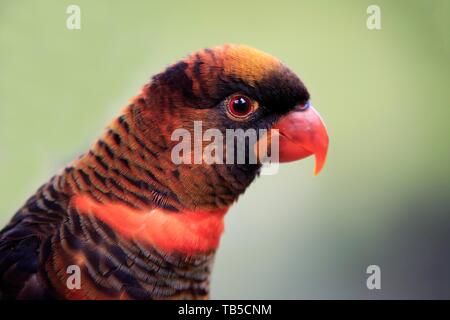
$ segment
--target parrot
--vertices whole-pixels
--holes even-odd
[[[311,156],[315,157],[315,175],[321,171],[325,163],[329,140],[325,124],[318,112],[311,104],[309,91],[297,75],[282,62],[270,54],[243,44],[226,44],[219,46],[206,48],[190,54],[152,77],[103,131],[88,150],[65,166],[38,189],[15,214],[0,233],[0,298],[12,300],[34,299],[77,300],[124,300],[209,299],[212,267],[224,229],[224,217],[229,208],[261,173],[263,162],[259,158],[255,163],[195,161],[174,162],[174,148],[180,141],[172,137],[177,129],[195,136],[194,123],[201,122],[203,130],[213,129],[225,135],[227,130],[270,129],[271,135],[278,137],[278,163],[291,162]],[[187,151],[184,160],[193,156]]]

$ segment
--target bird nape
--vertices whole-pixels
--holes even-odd
[[[224,214],[260,172],[263,159],[258,152],[257,161],[250,162],[264,136],[272,138],[266,147],[277,144],[275,160],[281,162],[297,160],[312,155],[316,157],[316,174],[323,168],[328,145],[328,136],[320,116],[310,105],[308,91],[300,79],[276,58],[255,49],[241,45],[226,45],[194,53],[154,77],[107,128],[90,149],[37,190],[18,211],[0,234],[0,297],[6,299],[208,299],[212,262],[222,234]],[[206,136],[208,132],[228,137],[229,130],[245,135],[236,134],[224,144],[215,144],[209,158],[205,145],[196,138],[183,145],[204,151],[199,157],[185,148],[178,154],[181,134],[192,138],[199,123]],[[252,140],[249,132],[265,132]],[[242,145],[246,147],[241,159],[237,148]]]

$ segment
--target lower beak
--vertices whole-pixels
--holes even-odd
[[[279,137],[279,162],[287,162],[299,160],[307,157],[311,155],[315,155],[315,165],[314,174],[318,175],[325,163],[328,147],[329,139],[325,125],[318,112],[311,106],[304,110],[299,107],[280,119],[273,127],[273,129],[278,129]]]

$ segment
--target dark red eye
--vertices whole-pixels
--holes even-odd
[[[253,108],[250,99],[244,96],[235,96],[230,100],[229,105],[229,110],[232,115],[236,117],[245,117],[252,112]]]

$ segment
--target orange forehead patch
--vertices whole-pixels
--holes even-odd
[[[80,214],[92,215],[104,222],[120,235],[129,240],[136,240],[145,244],[156,247],[166,253],[179,252],[189,255],[202,253],[206,253],[217,248],[224,228],[224,216],[227,209],[211,212],[207,211],[177,212],[171,212],[158,208],[151,209],[146,211],[134,209],[119,203],[100,203],[93,199],[87,195],[77,195],[72,199],[72,203]]]
[[[203,50],[199,52],[191,54],[186,60],[187,63],[191,65],[191,70],[194,65],[198,57],[200,57],[204,64],[202,67],[202,74],[207,75],[209,68],[220,68],[225,76],[233,76],[243,80],[251,84],[262,79],[265,76],[275,69],[280,67],[281,63],[279,60],[269,54],[245,45],[240,45],[226,44],[226,45]],[[211,56],[210,52],[214,52]],[[192,70],[188,71],[192,73]]]
[[[280,61],[274,57],[266,53],[248,46],[242,45],[227,45],[223,47],[223,67],[225,75],[233,75],[239,78],[244,79],[250,83],[261,80],[262,78],[281,65]]]

